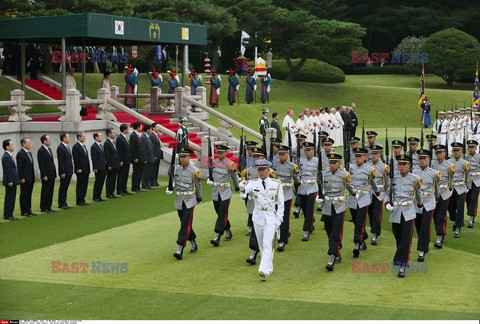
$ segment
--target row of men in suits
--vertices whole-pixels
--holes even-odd
[[[88,151],[86,144],[86,134],[81,131],[76,134],[76,142],[70,150],[70,136],[66,133],[60,134],[60,143],[57,148],[58,167],[55,166],[50,136],[46,134],[41,136],[41,145],[37,153],[38,164],[42,186],[40,200],[40,212],[50,213],[54,211],[52,207],[55,182],[58,174],[60,184],[58,195],[58,208],[67,209],[71,208],[67,203],[67,193],[73,174],[77,176],[76,191],[76,204],[81,207],[89,204],[85,201],[89,178],[92,170],[95,176],[93,191],[93,202],[102,202],[102,191],[105,185],[107,199],[112,199],[132,193],[126,190],[130,166],[133,165],[132,184],[131,191],[136,192],[142,191],[140,183],[143,189],[150,189],[158,186],[158,172],[162,155],[161,144],[158,138],[159,126],[155,123],[151,125],[144,125],[142,134],[142,123],[138,121],[133,124],[134,131],[130,134],[128,124],[121,124],[119,136],[112,127],[106,130],[106,141],[100,131],[93,134],[94,142]],[[3,148],[5,152],[2,158],[3,172],[3,184],[6,188],[6,195],[4,203],[4,218],[8,220],[17,220],[13,215],[17,186],[20,185],[20,201],[21,215],[29,217],[37,215],[32,212],[31,201],[35,179],[34,168],[35,161],[30,150],[32,145],[31,140],[25,136],[21,141],[21,147],[16,156],[16,163],[13,156],[14,144],[12,140],[8,139],[3,141]]]

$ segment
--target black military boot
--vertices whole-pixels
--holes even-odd
[[[224,241],[229,241],[233,238],[233,234],[231,230],[229,229],[227,229],[226,232],[226,238],[225,236]]]
[[[252,250],[252,252],[249,258],[245,259],[247,260],[245,261],[251,265],[255,265],[256,263],[256,259],[258,252],[258,250]]]
[[[213,246],[218,247],[219,245],[219,241],[221,237],[221,234],[220,233],[216,233],[216,234],[213,240],[210,241],[210,242]]]
[[[331,255],[329,260],[326,266],[326,268],[328,271],[332,271],[334,270],[334,266],[336,258],[336,256],[335,255]]]
[[[194,253],[198,250],[198,246],[195,240],[190,240],[191,246],[190,253]]]
[[[358,243],[355,243],[355,246],[353,252],[353,256],[354,258],[358,258],[360,254],[360,243],[356,242]]]
[[[182,245],[178,245],[177,251],[172,255],[178,260],[181,260],[182,258],[184,246]]]
[[[302,241],[309,241],[310,232],[309,231],[305,231],[304,234],[303,239],[302,237]]]
[[[439,235],[438,234],[436,243],[434,243],[434,247],[439,248],[437,249],[441,249],[443,244],[443,235]]]

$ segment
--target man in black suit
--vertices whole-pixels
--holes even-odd
[[[153,145],[155,160],[151,174],[151,184],[154,188],[159,186],[158,180],[158,176],[159,172],[160,162],[163,157],[163,152],[161,148],[161,143],[158,137],[160,134],[160,127],[161,126],[156,123],[151,123],[152,132],[150,136],[150,139]]]
[[[146,163],[143,168],[142,173],[142,188],[148,190],[152,189],[151,183],[151,179],[153,171],[153,167],[155,162],[154,148],[150,138],[152,131],[150,124],[144,124],[144,131],[141,137],[141,141],[142,143],[145,156]]]
[[[344,122],[344,128],[346,132],[348,140],[349,138],[350,140],[353,136],[354,138],[353,125],[354,125],[350,114],[347,110],[348,110],[347,107],[343,106],[341,107],[337,107],[340,111],[341,116]]]
[[[133,165],[132,182],[132,192],[141,192],[140,185],[142,176],[142,172],[144,164],[146,164],[146,160],[144,156],[144,152],[143,147],[141,141],[141,131],[142,125],[140,121],[133,122],[133,131],[130,136],[130,140],[131,160]]]
[[[120,124],[120,134],[116,140],[116,146],[119,158],[119,166],[117,182],[117,194],[123,196],[131,193],[127,191],[127,184],[129,172],[131,161],[131,154],[128,134],[129,132],[127,124]]]
[[[282,140],[282,134],[281,129],[278,122],[279,117],[277,112],[274,112],[272,115],[272,117],[271,128],[275,128],[276,130],[276,138],[280,140]]]
[[[34,162],[32,153],[30,152],[31,146],[31,140],[27,137],[23,137],[20,141],[22,148],[16,155],[17,165],[19,175],[20,183],[20,203],[21,215],[29,217],[32,216],[36,216],[36,214],[32,212],[31,207],[32,194],[35,180],[34,169]]]
[[[19,183],[19,177],[17,169],[15,163],[13,159],[14,145],[12,140],[8,139],[3,141],[2,146],[5,151],[2,157],[3,177],[3,184],[6,189],[4,204],[4,219],[14,221],[18,219],[13,217],[13,213],[15,205],[16,192],[16,188]]]
[[[70,141],[69,134],[65,133],[61,133],[60,138],[61,142],[57,148],[58,169],[58,173],[60,178],[60,186],[58,196],[58,202],[59,208],[63,209],[67,209],[71,208],[67,203],[67,194],[69,186],[73,173],[73,168],[72,155],[70,149],[68,145]]]
[[[51,141],[50,137],[46,134],[43,134],[40,139],[42,144],[37,153],[38,162],[40,171],[40,175],[42,182],[41,194],[40,201],[40,210],[43,212],[50,213],[55,211],[51,209],[53,198],[54,189],[56,174],[56,170],[52,150],[50,149]]]
[[[106,164],[105,154],[102,142],[103,136],[100,132],[96,132],[92,135],[95,141],[91,147],[91,155],[93,172],[95,173],[95,179],[93,191],[93,198],[94,202],[100,202],[104,200],[101,197],[102,190],[105,182],[106,172],[107,169]]]
[[[119,157],[118,152],[116,146],[116,133],[113,128],[109,128],[106,132],[108,138],[107,139],[104,144],[104,150],[107,167],[106,190],[107,198],[113,199],[118,197],[114,195],[114,193],[118,170],[120,166]]]
[[[353,125],[352,126],[352,135],[350,136],[356,136],[356,129],[358,125],[358,118],[356,113],[355,112],[356,107],[356,103],[352,102],[349,113],[351,117]]]
[[[86,136],[84,132],[81,131],[76,133],[77,143],[73,147],[72,152],[74,163],[74,170],[77,178],[76,191],[76,204],[79,206],[84,206],[88,205],[85,200],[88,184],[90,169],[90,165],[87,147],[85,146]]]

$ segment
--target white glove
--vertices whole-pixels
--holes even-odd
[[[173,193],[173,191],[170,191],[167,187],[166,192],[166,194],[169,195]]]
[[[257,85],[254,85],[253,88],[254,91],[258,90],[257,89]]]
[[[393,207],[389,202],[386,206],[386,210],[390,212],[392,212],[393,211]]]
[[[202,81],[202,76],[200,74],[198,77],[198,80]]]
[[[283,221],[283,214],[282,217],[277,217],[276,220],[276,228],[279,228],[281,224]]]
[[[214,182],[207,178],[207,184],[209,185],[213,185]]]
[[[360,194],[357,192],[354,197],[355,199],[359,200],[360,198]]]
[[[220,88],[217,88],[216,91],[217,95],[220,95]]]
[[[243,180],[239,183],[239,187],[240,191],[243,191],[245,188],[246,184],[245,180]]]
[[[280,230],[279,226],[276,226],[276,227],[275,231],[276,229],[277,240],[281,239],[280,238]]]
[[[240,85],[237,85],[236,87],[236,91],[239,91],[240,87]]]
[[[322,204],[324,200],[322,198],[318,197],[317,196],[316,201],[317,203]]]
[[[247,198],[247,194],[245,193],[240,193],[240,197],[241,199],[246,200]]]

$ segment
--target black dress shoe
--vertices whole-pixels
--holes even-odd
[[[30,212],[29,215],[32,216],[37,216],[37,214],[35,213]]]
[[[341,263],[342,259],[341,255],[337,256],[335,259],[335,263],[337,264]]]
[[[12,216],[12,217],[5,218],[5,220],[13,221],[17,221],[18,219]]]
[[[299,218],[299,212],[294,211],[293,214],[295,218]]]
[[[66,210],[70,209],[66,206],[62,206],[58,208],[60,208]]]
[[[113,195],[109,195],[106,197],[110,199],[114,199],[119,198],[117,196]]]
[[[172,255],[178,260],[182,260],[183,251],[184,247],[181,245],[179,245],[176,252]]]
[[[219,240],[214,239],[209,242],[214,246],[217,247],[219,246]]]
[[[127,195],[132,195],[132,193],[127,191],[128,192],[123,193]]]
[[[190,241],[191,245],[190,253],[193,253],[197,252],[198,248],[198,246],[195,240],[192,240]]]
[[[86,206],[86,203],[84,202],[80,202],[82,203],[78,203],[77,206]]]
[[[249,258],[245,259],[247,260],[245,261],[251,265],[255,265],[256,263],[256,259],[258,252],[258,251],[254,250],[256,251],[252,251],[252,253]]]
[[[397,275],[399,278],[404,278],[405,276],[405,269],[402,265],[402,268],[401,266]]]
[[[95,199],[92,201],[99,203],[97,202],[101,202],[104,200],[100,199]]]
[[[30,217],[31,215],[28,213],[23,213],[22,216],[26,217]]]
[[[278,248],[277,246],[277,251],[282,252],[285,250],[285,244],[283,243],[279,243]]]
[[[50,213],[57,212],[57,210],[49,209],[49,211]]]
[[[49,210],[42,210],[40,211],[48,214],[52,212]]]
[[[226,238],[225,236],[224,241],[230,241],[233,237],[233,232],[232,234],[231,230],[226,230]]]
[[[360,249],[356,249],[356,247],[353,251],[353,256],[354,258],[358,258],[360,254]]]

